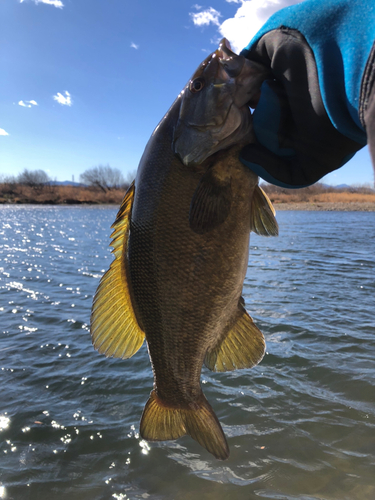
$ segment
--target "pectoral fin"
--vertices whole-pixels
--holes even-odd
[[[131,297],[128,282],[127,257],[127,248],[131,211],[134,195],[134,182],[130,187],[125,196],[112,228],[114,229],[111,244],[113,248],[112,252],[115,256],[115,260],[111,264],[109,269],[101,279],[94,298],[91,316],[91,334],[94,347],[101,353],[108,357],[129,358],[141,347],[145,336],[138,324],[131,301]]]
[[[207,233],[223,223],[229,214],[231,206],[232,196],[230,177],[225,172],[213,167],[208,170],[202,177],[197,187],[192,199],[190,208],[189,219],[190,226],[193,231],[199,234]]]
[[[265,350],[265,341],[262,333],[254,324],[252,319],[241,304],[239,304],[239,317],[237,321],[221,342],[214,347],[211,351],[207,352],[205,359],[205,364],[211,371],[229,371],[244,368],[250,368],[256,365],[262,360]]]
[[[276,212],[270,200],[267,195],[259,185],[255,187],[252,200],[250,229],[259,235],[266,236],[278,236],[278,224],[275,217]]]

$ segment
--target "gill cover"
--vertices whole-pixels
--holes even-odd
[[[203,61],[185,87],[181,94],[181,103],[179,117],[174,132],[173,148],[186,166],[199,164],[215,152],[228,147],[247,137],[249,143],[252,139],[251,115],[248,104],[257,99],[260,91],[260,86],[266,75],[266,70],[260,65],[232,52],[228,41],[224,38],[220,43],[219,48]]]

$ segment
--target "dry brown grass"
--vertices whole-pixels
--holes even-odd
[[[0,203],[29,204],[108,204],[120,205],[126,189],[114,189],[104,192],[98,188],[70,186],[55,186],[51,185],[31,187],[15,183],[0,183]],[[296,190],[281,188],[267,184],[262,186],[274,204],[295,205],[302,204],[314,206],[321,203],[326,207],[330,205],[354,204],[358,207],[375,207],[375,191],[369,188],[363,187],[343,189],[339,190],[334,188],[326,187],[318,183],[310,187]]]
[[[281,193],[276,195],[272,195],[270,198],[273,203],[298,203],[302,202],[315,203],[321,202],[338,203],[369,203],[367,202],[375,203],[375,194],[368,194],[344,192],[325,193],[310,195],[312,196],[301,195],[297,193]]]
[[[4,183],[0,185],[0,203],[29,204],[114,204],[119,205],[123,199],[126,189],[114,189],[104,192],[97,188],[70,186],[45,186],[31,187],[14,183],[12,184]]]
[[[331,187],[326,187],[318,183],[307,188],[299,189],[286,189],[271,185],[262,185],[263,188],[267,193],[273,203],[346,203],[375,203],[375,191],[367,187],[363,187],[342,189],[338,189]]]

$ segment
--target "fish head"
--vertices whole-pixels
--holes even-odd
[[[180,94],[181,103],[178,119],[174,129],[173,148],[175,152],[186,166],[198,165],[215,152],[247,139],[246,144],[253,141],[251,114],[249,106],[254,108],[260,96],[260,87],[269,70],[260,65],[232,52],[229,42],[224,38],[216,51],[209,55],[199,66]]]

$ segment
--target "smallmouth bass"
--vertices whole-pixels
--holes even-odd
[[[278,234],[278,228],[273,207],[264,192],[258,187],[258,177],[238,160],[240,149],[252,140],[251,116],[247,103],[257,95],[263,76],[257,65],[233,53],[224,38],[217,50],[205,59],[154,131],[147,145],[139,165],[136,178],[126,194],[114,223],[111,243],[115,259],[101,280],[94,298],[91,320],[91,332],[94,348],[107,356],[128,358],[135,354],[146,339],[154,375],[154,388],[144,409],[140,425],[140,435],[147,440],[172,440],[188,434],[217,458],[226,459],[229,455],[229,448],[219,421],[201,389],[200,376],[203,363],[214,372],[254,367],[263,358],[265,347],[264,337],[245,310],[241,294],[248,261],[250,230],[266,236]]]

